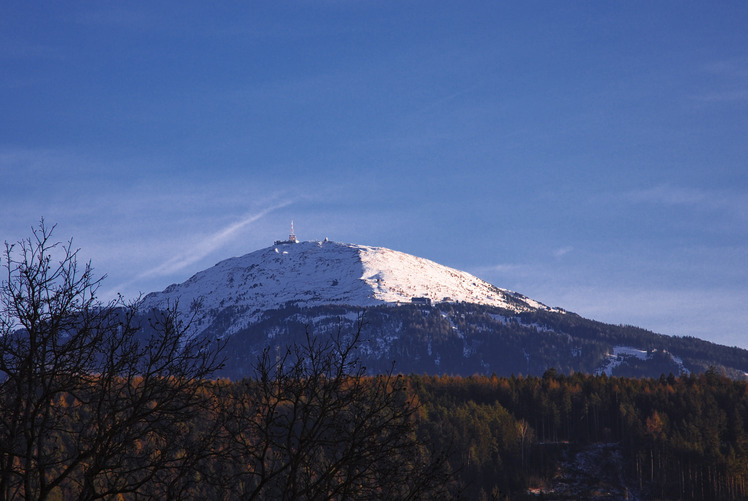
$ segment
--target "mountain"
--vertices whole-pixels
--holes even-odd
[[[222,327],[224,334],[231,334],[260,318],[263,313],[290,304],[306,307],[329,305],[343,305],[361,309],[384,304],[396,305],[415,301],[430,302],[463,302],[504,308],[516,312],[540,309],[551,311],[547,306],[511,291],[501,289],[465,272],[446,267],[429,260],[385,248],[324,241],[318,242],[281,243],[243,256],[221,261],[213,267],[198,273],[182,284],[173,284],[162,292],[149,294],[145,299],[145,307],[158,307],[179,301],[183,306],[201,305],[202,330],[209,330],[220,312],[230,307],[243,313]]]
[[[515,292],[494,286],[470,274],[425,259],[385,248],[332,242],[296,242],[292,232],[290,239],[248,254],[222,261],[185,281],[144,297],[144,310],[176,304],[185,315],[195,308],[198,313],[192,328],[192,335],[226,340],[227,365],[222,375],[234,378],[250,374],[254,360],[267,347],[281,347],[304,338],[307,331],[317,336],[356,331],[361,314],[365,315],[359,354],[370,373],[396,368],[399,372],[464,374],[542,374],[551,367],[560,372],[604,373],[609,375],[646,376],[702,372],[713,366],[735,378],[745,377],[748,366],[748,351],[694,339],[664,336],[631,326],[615,326],[592,321],[558,308],[553,308]]]

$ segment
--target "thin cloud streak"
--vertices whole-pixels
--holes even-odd
[[[717,61],[704,67],[702,71],[707,74],[718,78],[718,83],[712,87],[718,87],[695,98],[696,100],[704,102],[721,102],[741,104],[748,101],[748,58],[743,57],[732,59]]]
[[[131,280],[120,285],[116,289],[126,288],[136,282],[156,277],[165,276],[179,271],[197,262],[223,246],[236,236],[238,232],[259,220],[275,210],[288,206],[291,202],[286,201],[267,208],[257,213],[247,215],[240,220],[210,235],[206,238],[190,247],[189,250],[179,253],[172,258],[159,265],[144,271]]]
[[[719,92],[715,92],[707,94],[698,98],[698,101],[716,103],[741,103],[748,102],[748,90],[738,89],[740,90],[731,90]]]
[[[571,246],[566,246],[554,250],[553,252],[553,256],[557,258],[560,258],[572,252],[575,249]]]
[[[256,214],[251,214],[246,216],[241,220],[211,235],[207,238],[197,244],[193,251],[180,254],[160,265],[144,272],[137,278],[149,278],[155,276],[160,276],[170,274],[183,269],[205,257],[209,254],[227,243],[238,231],[255,222],[271,212],[286,206],[291,202],[285,202],[266,209]]]
[[[623,199],[632,203],[649,203],[667,206],[683,206],[711,210],[719,210],[743,219],[748,218],[748,194],[741,192],[737,193],[733,192],[687,188],[668,185],[662,185],[651,188],[631,191],[623,194]]]
[[[521,272],[528,267],[526,265],[512,264],[497,264],[491,265],[478,266],[471,268],[470,273],[471,273],[477,276],[481,274],[502,273],[514,273]]]
[[[652,188],[628,192],[625,197],[634,202],[641,202],[658,203],[666,205],[693,205],[701,203],[707,199],[706,194],[699,190],[687,188],[675,187],[667,185],[661,185]]]

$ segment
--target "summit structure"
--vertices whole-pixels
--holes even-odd
[[[297,238],[294,232],[293,221],[291,221],[291,229],[288,240],[283,241],[281,240],[276,240],[273,245],[292,244],[298,243]]]

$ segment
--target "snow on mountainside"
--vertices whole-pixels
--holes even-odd
[[[607,325],[543,305],[524,296],[490,284],[470,274],[421,258],[384,248],[332,242],[294,242],[294,237],[267,248],[226,260],[160,292],[150,293],[144,300],[143,313],[151,319],[149,309],[178,305],[183,314],[188,314],[194,302],[202,305],[188,335],[223,339],[226,343],[226,365],[220,377],[241,378],[249,375],[258,355],[268,348],[279,350],[303,339],[309,331],[316,336],[356,334],[361,313],[366,309],[366,329],[357,351],[369,374],[391,371],[395,361],[399,373],[542,375],[551,367],[562,373],[576,372],[627,377],[656,377],[662,374],[699,373],[710,367],[720,367],[731,377],[742,378],[748,366],[748,350],[723,347],[694,339],[663,336],[630,326]]]
[[[184,283],[171,285],[163,291],[149,294],[144,301],[144,308],[159,307],[179,301],[180,309],[187,309],[196,301],[201,303],[203,328],[207,328],[217,313],[229,308],[242,312],[242,320],[227,327],[227,334],[243,327],[264,311],[278,308],[290,302],[300,306],[341,305],[364,307],[382,304],[410,303],[415,298],[427,298],[432,302],[459,301],[507,308],[516,312],[540,309],[551,310],[547,306],[518,294],[492,285],[468,273],[444,266],[429,260],[385,248],[326,241],[285,242],[238,257],[228,259],[196,274]]]

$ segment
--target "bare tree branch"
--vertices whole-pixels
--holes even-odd
[[[3,264],[5,277],[0,286],[0,499],[47,499],[54,493],[64,493],[66,498],[97,499],[124,493],[138,493],[138,497],[164,498],[163,493],[188,471],[195,458],[184,453],[194,445],[184,435],[196,413],[212,402],[203,390],[206,380],[221,364],[215,349],[187,336],[188,323],[181,322],[176,307],[156,313],[148,329],[141,324],[137,302],[125,303],[121,298],[102,305],[95,296],[102,279],[94,278],[90,262],[80,268],[71,241],[64,246],[52,240],[53,230],[42,221],[29,238],[14,245],[6,243]]]

